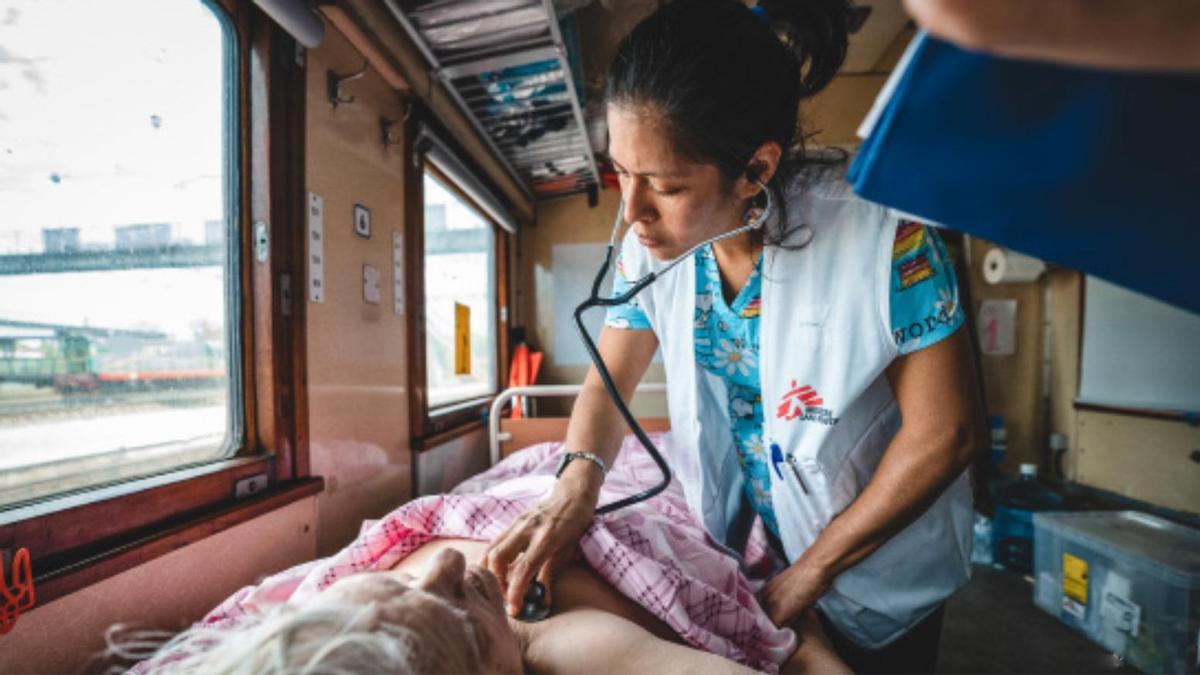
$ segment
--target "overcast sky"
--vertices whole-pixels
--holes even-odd
[[[0,253],[40,246],[42,227],[80,227],[85,239],[111,240],[112,225],[145,222],[176,222],[195,237],[205,220],[221,218],[222,96],[222,33],[213,12],[196,0],[0,0]]]
[[[42,228],[79,227],[84,242],[111,244],[114,225],[153,222],[172,222],[179,236],[202,243],[204,221],[223,219],[222,186],[222,29],[212,11],[197,0],[0,0],[0,253],[40,252]],[[121,327],[153,325],[184,336],[195,319],[221,320],[223,296],[219,271],[194,269],[0,277],[0,317],[61,323]]]

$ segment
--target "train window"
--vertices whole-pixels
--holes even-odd
[[[210,5],[197,1],[127,0],[123,3],[0,1],[0,236],[0,508],[224,458],[242,444],[238,330],[238,296],[234,125],[236,44],[231,27]]]
[[[425,368],[428,406],[431,411],[494,394],[497,390],[497,324],[496,241],[495,226],[475,207],[427,169],[424,178],[424,234]]]

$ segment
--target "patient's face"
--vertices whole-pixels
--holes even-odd
[[[356,604],[375,603],[380,607],[380,618],[387,622],[412,627],[422,634],[434,631],[452,639],[451,644],[462,645],[452,657],[463,658],[462,662],[436,664],[439,668],[455,672],[478,668],[480,672],[519,673],[523,671],[522,658],[517,640],[509,626],[503,607],[503,595],[497,580],[491,573],[476,565],[467,566],[461,552],[445,548],[433,558],[425,575],[419,579],[398,571],[358,574],[339,580],[322,594],[322,599],[328,601],[342,600]],[[473,643],[478,647],[481,663],[475,664],[468,660],[468,645]],[[461,635],[446,636],[446,631],[461,631]]]

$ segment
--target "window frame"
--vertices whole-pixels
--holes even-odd
[[[305,342],[305,303],[299,300],[304,277],[304,237],[287,235],[286,223],[303,222],[306,211],[304,196],[304,116],[306,84],[302,50],[248,0],[204,0],[232,40],[232,62],[226,70],[234,76],[227,105],[231,176],[228,185],[236,226],[236,252],[230,236],[232,263],[242,299],[230,338],[241,347],[240,360],[230,355],[230,372],[241,377],[241,436],[229,458],[117,484],[62,495],[0,511],[0,554],[26,547],[32,560],[38,603],[43,604],[323,489],[322,479],[309,476]],[[267,261],[258,261],[253,253],[255,222],[280,224],[269,240]],[[268,486],[243,499],[235,497],[238,480],[265,473]]]
[[[512,235],[495,221],[484,207],[466,193],[455,180],[426,159],[418,144],[422,124],[430,125],[428,117],[413,113],[406,127],[406,146],[410,161],[405,165],[411,169],[406,173],[404,190],[407,227],[405,233],[405,245],[407,253],[406,294],[409,369],[411,437],[410,445],[414,451],[420,452],[483,428],[492,400],[507,386],[508,368],[507,358],[509,338]],[[424,178],[427,171],[448,190],[475,210],[492,228],[493,242],[495,298],[494,310],[496,337],[495,346],[497,385],[495,392],[431,409],[429,405],[426,362],[425,315]],[[461,160],[461,150],[453,149]]]

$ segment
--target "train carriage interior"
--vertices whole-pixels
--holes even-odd
[[[592,364],[571,320],[603,258],[622,198],[605,119],[605,77],[621,37],[668,0],[0,0],[0,604],[0,673],[100,672],[111,626],[181,632],[237,591],[297,565],[339,554],[373,521],[418,498],[446,493],[524,447],[562,439],[576,389]],[[971,232],[940,230],[958,277],[990,443],[972,462],[975,493],[973,579],[946,603],[937,670],[955,672],[1196,672],[1200,613],[1200,371],[1196,306],[1180,308]],[[854,157],[862,126],[919,32],[901,0],[854,0],[847,58],[826,89],[801,103],[798,117],[808,151]],[[1072,571],[1084,554],[1049,549],[1074,537],[1067,521],[1034,520],[1032,511],[1084,512],[1131,520],[1147,538],[1079,539],[1128,569],[1102,582],[1106,561]],[[670,429],[662,355],[651,363],[629,408],[654,435]],[[584,322],[598,335],[606,310],[591,309]],[[1077,600],[1072,574],[1082,575],[1084,601]]]

